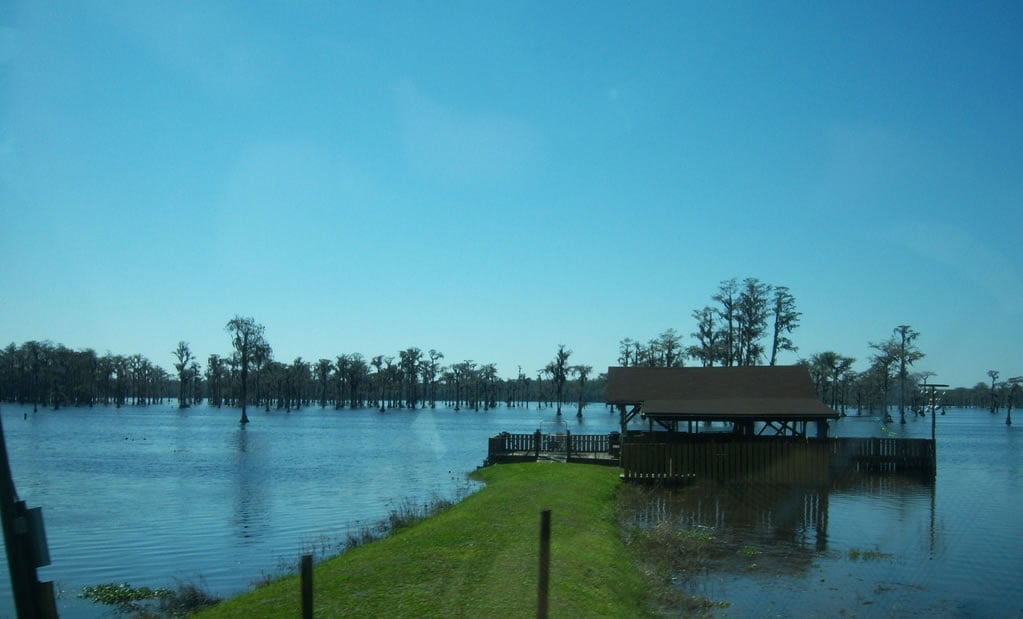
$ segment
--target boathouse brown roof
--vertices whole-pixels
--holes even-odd
[[[698,367],[672,368],[648,367],[610,367],[608,371],[607,396],[609,404],[638,405],[647,417],[681,420],[797,420],[837,419],[839,414],[819,400],[806,366],[789,366]]]

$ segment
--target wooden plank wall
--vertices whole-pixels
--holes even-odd
[[[705,437],[655,442],[648,436],[640,438],[631,436],[622,444],[621,463],[625,479],[680,481],[703,479],[789,483],[826,483],[832,475],[852,471],[875,472],[934,472],[934,450],[932,441],[925,439],[836,438],[821,440],[777,437],[737,440],[731,437]]]

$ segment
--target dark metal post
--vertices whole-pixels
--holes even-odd
[[[537,460],[539,460],[540,454],[540,445],[542,436],[540,429],[537,429],[534,434],[534,442],[535,456]]]
[[[950,385],[944,384],[926,384],[920,385],[929,391],[931,413],[931,432],[933,461],[932,466],[932,473],[936,475],[936,463],[937,459],[936,440],[936,390],[939,388],[946,388]]]
[[[540,548],[538,590],[538,598],[537,615],[538,619],[546,619],[548,614],[549,570],[550,563],[551,509],[545,509],[541,513]]]
[[[32,513],[18,498],[10,467],[2,425],[0,420],[0,517],[7,554],[13,595],[18,619],[31,619],[57,617],[53,594],[52,583],[38,583],[37,567],[48,564],[44,538],[41,528],[41,515]]]
[[[572,436],[570,430],[566,430],[566,462],[571,459],[572,445]]]
[[[301,585],[302,615],[303,619],[313,619],[313,558],[311,554],[306,554],[301,557]]]

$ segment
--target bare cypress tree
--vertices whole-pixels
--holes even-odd
[[[768,319],[770,315],[770,285],[761,282],[756,278],[746,278],[743,283],[743,288],[739,296],[738,311],[740,326],[739,330],[741,346],[739,352],[739,364],[751,366],[758,364],[763,354],[764,349],[760,342],[767,328]]]
[[[1014,404],[1019,398],[1021,391],[1021,384],[1023,384],[1023,376],[1009,378],[1008,384],[1012,386],[1008,393],[1007,408],[1007,414],[1005,422],[1006,425],[1011,426],[1012,422],[1011,414]]]
[[[996,389],[996,384],[1001,372],[995,370],[987,370],[987,376],[991,378],[990,395],[990,412],[994,415],[998,409],[998,401]]]
[[[788,336],[798,326],[801,313],[795,310],[795,299],[787,286],[776,286],[774,290],[772,313],[774,318],[773,323],[773,329],[772,346],[769,365],[775,366],[778,353],[782,351],[797,351],[798,349]]]
[[[585,402],[585,387],[587,379],[592,370],[592,366],[584,365],[577,365],[572,367],[573,373],[578,377],[579,383],[578,405],[577,418],[583,418],[583,409]]]
[[[240,424],[246,424],[250,422],[247,416],[247,382],[250,365],[253,360],[254,353],[257,347],[267,346],[264,337],[264,326],[256,323],[252,317],[241,317],[237,315],[226,324],[226,329],[231,335],[231,339],[235,354],[235,361],[239,367],[240,377],[240,397],[241,413]]]
[[[552,379],[554,383],[557,401],[557,416],[561,416],[561,405],[563,397],[564,386],[567,379],[568,367],[567,362],[572,352],[571,350],[566,350],[564,345],[560,344],[554,360],[549,366],[552,372]]]
[[[173,353],[178,360],[174,367],[178,371],[179,385],[178,402],[181,409],[189,407],[188,392],[188,384],[191,372],[189,364],[193,357],[187,342],[183,341],[179,341],[177,347]]]
[[[681,367],[683,364],[681,337],[674,328],[669,328],[657,337],[655,349],[659,355],[659,365],[663,367]]]
[[[686,350],[687,354],[690,358],[699,360],[703,367],[712,367],[716,361],[721,360],[723,364],[721,346],[721,335],[716,322],[714,309],[706,305],[703,309],[692,311],[692,316],[697,322],[697,331],[689,334],[698,341],[696,345],[689,346]]]
[[[713,296],[713,300],[717,301],[721,306],[717,311],[724,324],[723,334],[725,354],[722,360],[724,366],[731,366],[736,364],[736,342],[737,338],[736,327],[738,308],[738,288],[737,281],[733,278],[720,283],[719,292]]]
[[[905,395],[906,391],[905,386],[908,375],[908,368],[924,356],[913,342],[920,335],[908,325],[900,325],[894,329],[893,333],[897,336],[899,373],[900,385],[900,423],[905,424]]]

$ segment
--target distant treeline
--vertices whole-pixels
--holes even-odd
[[[249,406],[272,410],[290,410],[310,406],[340,408],[415,408],[441,405],[459,409],[485,410],[503,404],[510,406],[555,406],[557,394],[552,367],[539,371],[534,379],[521,372],[515,379],[498,378],[495,363],[479,364],[469,360],[442,366],[443,353],[432,349],[426,352],[414,347],[399,351],[397,355],[376,355],[367,360],[361,353],[340,354],[333,358],[307,362],[300,357],[287,364],[272,359],[268,348],[254,352],[247,380]],[[146,405],[176,400],[183,407],[206,402],[212,406],[238,406],[241,398],[241,374],[238,355],[208,355],[204,371],[183,341],[174,352],[176,376],[141,355],[97,354],[94,349],[75,350],[45,341],[31,341],[18,345],[12,343],[0,351],[0,400],[51,408],[102,405]],[[574,402],[603,401],[607,377],[603,374],[591,380],[568,380],[560,396]]]
[[[360,353],[345,353],[308,362],[300,356],[289,363],[274,359],[262,325],[238,315],[226,324],[231,353],[208,355],[204,368],[184,340],[172,351],[174,374],[141,355],[97,354],[94,349],[75,350],[45,341],[30,341],[0,349],[0,400],[49,407],[108,405],[142,405],[176,399],[181,408],[206,401],[210,406],[241,406],[266,410],[290,410],[314,405],[339,409],[368,407],[413,409],[441,405],[457,409],[487,410],[501,404],[509,406],[555,406],[560,414],[563,403],[583,404],[606,401],[606,373],[593,374],[592,366],[568,363],[573,352],[559,344],[551,362],[529,374],[519,367],[516,377],[500,378],[495,364],[465,360],[445,365],[443,352],[410,347],[393,355],[364,356]],[[688,346],[679,332],[671,328],[645,343],[627,337],[619,342],[618,366],[679,367],[687,361],[706,367],[775,364],[781,352],[798,350],[791,338],[801,317],[790,289],[747,278],[740,283],[734,278],[721,283],[710,304],[690,313],[696,324]],[[855,359],[829,350],[797,360],[807,366],[820,398],[838,411],[849,408],[888,415],[889,407],[897,403],[901,417],[926,405],[924,384],[934,373],[912,369],[924,355],[915,343],[920,334],[907,325],[898,325],[887,339],[868,345],[872,351],[867,369],[854,371]],[[943,391],[941,403],[947,406],[985,406],[994,412],[1019,400],[1021,377],[998,382],[998,372],[990,369],[991,382]]]

